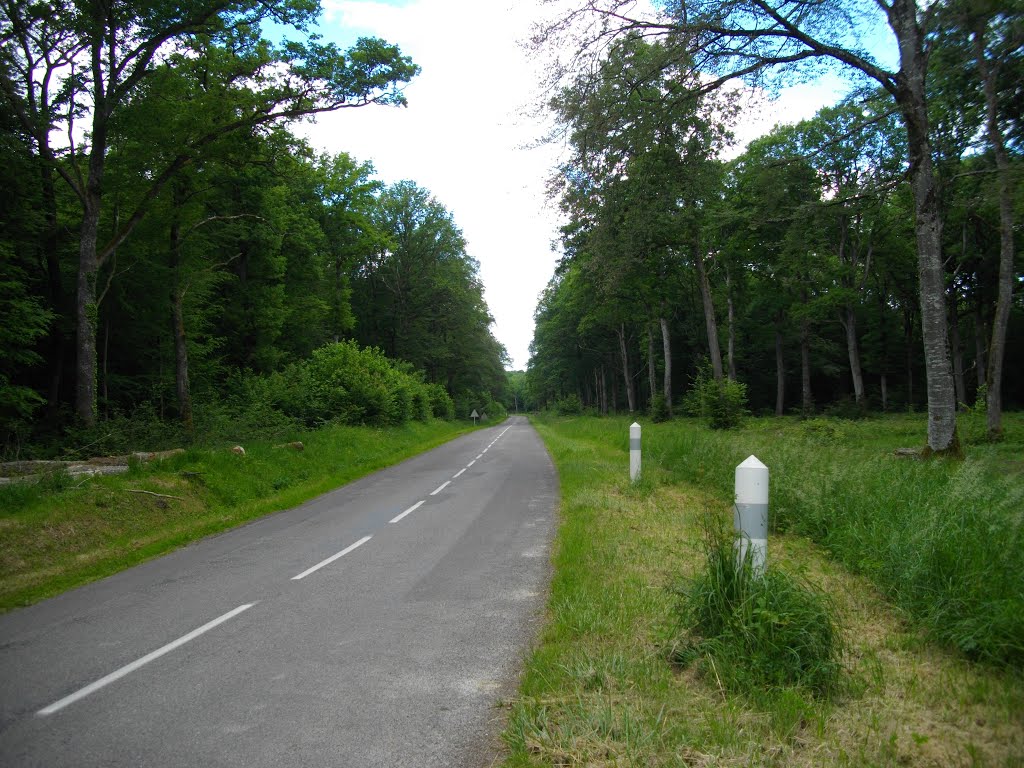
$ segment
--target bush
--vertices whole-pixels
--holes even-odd
[[[677,662],[687,665],[696,663],[730,689],[746,693],[792,687],[802,688],[816,695],[827,696],[835,692],[840,678],[842,649],[841,637],[826,597],[808,584],[770,566],[762,576],[754,575],[749,556],[743,564],[737,564],[732,534],[709,520],[705,525],[705,568],[682,591],[681,618],[686,634],[674,656]]]
[[[570,394],[558,399],[555,404],[555,411],[560,415],[578,415],[583,413],[583,405],[578,395],[574,394]]]
[[[450,420],[455,418],[455,405],[453,400],[443,385],[435,383],[430,384],[426,384],[425,387],[432,415],[437,418]]]
[[[825,410],[825,415],[831,418],[835,418],[852,421],[863,419],[867,416],[867,407],[865,402],[858,403],[854,398],[848,396],[844,396],[829,405]]]
[[[707,420],[711,429],[731,429],[739,426],[746,411],[746,384],[726,379],[717,382],[711,373],[709,364],[705,364],[698,371],[692,382],[692,386],[684,400],[685,408],[690,414]]]
[[[427,420],[431,415],[439,395],[421,380],[420,375],[403,364],[390,360],[377,348],[362,349],[353,341],[328,344],[315,350],[308,360],[290,365],[284,371],[261,376],[248,372],[238,376],[230,388],[237,395],[232,399],[239,414],[276,412],[310,427],[316,427],[328,422],[351,424],[399,425],[411,419]]]
[[[650,406],[650,417],[654,423],[658,423],[665,422],[670,418],[667,401],[663,394],[656,394],[652,399]]]

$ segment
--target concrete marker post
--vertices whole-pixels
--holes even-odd
[[[754,575],[761,576],[765,570],[767,559],[768,511],[769,493],[769,469],[755,456],[751,455],[735,468],[735,490],[734,527],[738,537],[736,548],[738,566],[742,567],[749,551]]]
[[[630,478],[631,482],[636,483],[639,479],[641,468],[641,426],[635,422],[630,427],[629,433],[630,435],[629,447],[630,457]]]

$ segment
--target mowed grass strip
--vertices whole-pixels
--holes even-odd
[[[830,598],[846,647],[840,691],[826,700],[798,688],[781,688],[754,695],[730,694],[707,664],[681,668],[670,661],[680,639],[677,587],[702,566],[701,517],[712,513],[731,519],[731,505],[714,483],[686,482],[672,465],[673,442],[701,426],[691,421],[644,427],[644,476],[638,486],[628,484],[628,419],[544,419],[534,420],[558,467],[562,492],[561,523],[554,554],[555,571],[546,626],[526,665],[519,695],[508,703],[506,766],[699,766],[1024,765],[1024,679],[1016,668],[971,661],[907,619],[865,574],[857,574],[803,536],[773,532],[768,546],[772,563],[822,589]],[[854,455],[865,457],[913,443],[911,425],[899,418],[884,437],[879,423],[852,442]],[[707,454],[685,472],[720,475]],[[729,477],[744,455],[720,471]],[[855,434],[862,427],[843,425]],[[753,435],[767,427],[754,424]]]
[[[193,449],[159,462],[132,466],[125,475],[72,479],[65,474],[0,487],[0,611],[26,605],[111,574],[204,537],[303,502],[353,480],[434,447],[472,429],[463,423],[432,421],[385,428],[333,426],[272,441],[245,443],[245,455],[235,455],[228,445],[213,450]],[[302,452],[286,446],[286,442],[302,440]]]

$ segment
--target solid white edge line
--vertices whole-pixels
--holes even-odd
[[[373,536],[366,536],[348,547],[291,578],[294,580],[300,580],[325,566],[346,555],[365,543],[370,540]]]
[[[390,524],[394,524],[399,522],[418,508],[425,503],[425,500],[421,500],[394,518],[389,521]]]
[[[429,494],[432,496],[437,494],[440,492],[450,484],[451,480],[448,480]]]
[[[240,606],[232,610],[158,649],[124,666],[100,679],[38,711],[36,715],[45,716],[53,714],[113,682],[127,675],[148,663],[170,652],[254,606],[256,602]]]
[[[466,470],[466,468],[463,468],[452,477],[453,480],[457,478],[463,474]]]

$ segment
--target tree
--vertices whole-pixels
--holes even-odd
[[[893,98],[906,131],[910,178],[914,194],[921,318],[928,394],[928,446],[934,452],[957,451],[955,397],[948,342],[940,224],[931,154],[926,83],[930,31],[939,4],[930,3],[920,7],[916,0],[725,0],[714,2],[675,0],[666,4],[663,12],[649,19],[631,15],[634,4],[625,0],[590,0],[535,36],[537,45],[556,45],[576,28],[581,19],[600,18],[596,33],[588,41],[590,51],[599,50],[601,43],[619,34],[664,35],[677,50],[674,60],[705,76],[698,90],[713,91],[728,87],[737,78],[771,87],[813,67],[833,65],[878,84]],[[866,49],[865,34],[880,22],[885,22],[894,37],[899,56],[899,69],[888,69]],[[552,67],[556,77],[565,71]]]
[[[267,3],[244,0],[200,0],[172,5],[115,1],[110,3],[4,4],[0,32],[4,44],[0,92],[28,134],[35,137],[41,162],[57,171],[75,193],[81,205],[76,308],[76,413],[86,425],[96,419],[96,357],[97,283],[101,267],[145,215],[153,200],[178,172],[226,134],[316,113],[376,103],[404,104],[399,86],[417,73],[417,67],[396,48],[376,39],[361,39],[345,54],[314,39],[273,46],[259,36],[262,23],[273,22],[305,32],[319,10],[314,4],[289,0]],[[204,68],[218,86],[207,93],[210,120],[182,137],[163,164],[150,169],[149,184],[127,216],[120,217],[106,236],[101,231],[109,144],[114,123],[145,82],[168,66]],[[59,130],[70,141],[61,163],[41,138]],[[82,144],[78,123],[85,121],[89,127]],[[60,73],[39,62],[60,62]],[[65,108],[58,115],[54,102]]]
[[[695,271],[702,301],[708,348],[716,380],[722,380],[723,370],[712,291],[707,269],[713,249],[703,238],[707,206],[719,189],[721,168],[713,159],[729,138],[724,123],[732,108],[727,100],[695,96],[685,68],[671,59],[672,49],[645,40],[639,35],[627,35],[615,41],[595,72],[582,72],[550,102],[572,148],[572,159],[560,169],[550,188],[561,194],[561,207],[570,217],[566,250],[585,260],[586,272],[599,282],[597,299],[604,308],[604,326],[615,330],[629,409],[634,410],[636,400],[626,341],[625,322],[640,304],[661,330],[664,364],[663,396],[671,413],[672,393],[672,348],[670,332],[671,295],[680,266],[688,262]],[[600,309],[592,308],[587,315],[593,317]]]
[[[382,191],[371,217],[374,227],[380,234],[378,249],[353,267],[352,298],[356,337],[362,345],[375,346],[425,372],[429,382],[443,384],[457,401],[472,393],[474,397],[483,393],[496,400],[504,395],[506,352],[490,331],[493,320],[485,303],[477,263],[466,251],[466,243],[451,214],[427,190],[405,180]]]
[[[981,81],[984,96],[986,137],[995,160],[999,206],[1000,253],[999,264],[998,295],[989,351],[987,386],[987,424],[990,437],[998,440],[1002,433],[1002,389],[1003,367],[1015,275],[1014,264],[1014,217],[1011,187],[1011,169],[1004,128],[1002,124],[998,83],[1002,72],[1014,66],[1019,77],[1021,52],[1024,47],[1024,6],[1019,2],[1001,3],[985,0],[981,2],[953,3],[963,20],[965,31],[970,35],[978,77]]]

